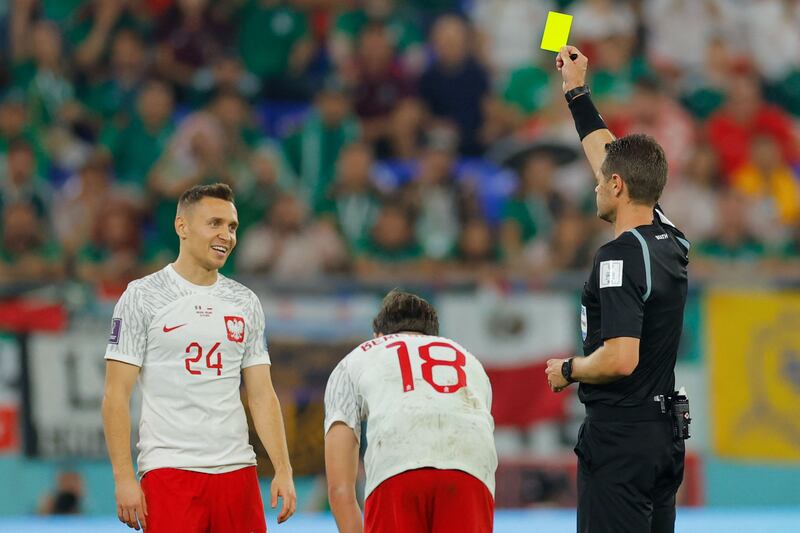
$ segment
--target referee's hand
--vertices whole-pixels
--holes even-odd
[[[556,58],[556,67],[561,74],[563,79],[562,88],[565,93],[572,89],[585,85],[586,81],[586,74],[588,66],[588,58],[580,52],[577,47],[567,45],[561,48]],[[573,61],[570,57],[572,55],[578,55]]]
[[[571,384],[563,377],[562,370],[562,365],[567,359],[551,359],[547,361],[546,375],[548,384],[552,391],[557,393],[560,392]]]

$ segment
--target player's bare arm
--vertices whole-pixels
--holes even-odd
[[[556,66],[562,76],[562,87],[565,94],[571,90],[585,85],[588,65],[588,58],[581,53],[579,49],[573,46],[566,46],[561,48],[556,60]],[[614,135],[607,129],[599,129],[587,135],[582,141],[582,145],[595,176],[600,176],[600,168],[605,157],[605,145],[615,139]],[[570,55],[578,55],[575,60],[570,60]]]
[[[133,468],[130,445],[130,414],[129,407],[131,395],[140,371],[140,367],[118,361],[108,360],[106,368],[106,375],[104,395],[102,405],[102,413],[105,437],[115,482],[115,496],[117,504],[117,514],[120,521],[135,529],[146,528],[147,507],[145,499]]]
[[[577,357],[572,359],[572,380],[594,385],[614,382],[633,373],[639,362],[639,351],[640,339],[631,337],[618,337],[605,340],[603,345],[590,355],[585,357]],[[559,392],[569,385],[562,373],[562,366],[566,359],[549,359],[547,363],[547,374],[548,382],[554,392]]]
[[[332,511],[340,533],[361,533],[363,528],[361,511],[356,498],[356,480],[358,472],[359,456],[359,443],[352,428],[341,422],[335,422],[325,436],[325,459],[328,488],[328,495]]]
[[[278,497],[282,498],[282,507],[278,519],[278,523],[282,523],[292,516],[296,509],[296,494],[293,482],[283,419],[280,404],[271,380],[270,365],[256,365],[246,368],[242,372],[249,406],[257,433],[268,454],[275,469],[275,476],[271,484],[271,507],[276,508],[278,501]]]

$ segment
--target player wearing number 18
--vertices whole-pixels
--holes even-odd
[[[296,500],[280,407],[271,382],[270,361],[265,340],[263,310],[257,297],[246,287],[218,273],[235,246],[238,222],[231,189],[223,184],[191,187],[180,197],[174,226],[181,242],[178,259],[160,271],[130,283],[115,308],[106,354],[107,370],[102,412],[107,446],[114,473],[118,518],[137,531],[141,525],[149,533],[262,533],[267,530],[255,467],[255,455],[248,439],[248,428],[239,389],[243,378],[255,428],[277,471],[271,487],[272,508],[283,498],[279,522],[286,520],[294,511]],[[139,425],[138,464],[141,486],[134,473],[131,460],[129,400],[137,378],[142,392],[142,411]]]
[[[479,361],[455,341],[438,336],[438,316],[428,302],[411,294],[395,290],[387,295],[373,323],[374,338],[361,344],[343,359],[330,375],[325,396],[325,459],[331,508],[341,533],[423,533],[436,532],[487,533],[493,530],[494,478],[497,462],[493,436],[490,382]],[[366,441],[365,464],[366,476],[364,525],[355,492],[362,422],[366,422]]]

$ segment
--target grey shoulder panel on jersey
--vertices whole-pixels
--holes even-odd
[[[637,238],[641,245],[645,269],[646,285],[646,291],[643,297],[643,301],[647,301],[651,293],[652,287],[651,261],[649,247],[646,241],[639,231],[635,228],[628,231]]]
[[[691,244],[687,239],[677,236],[675,237],[678,242],[685,247],[687,254],[691,248]]]

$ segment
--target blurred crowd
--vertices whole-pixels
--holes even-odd
[[[548,9],[574,14],[570,40],[590,57],[590,86],[597,104],[615,135],[642,131],[655,137],[666,150],[671,172],[661,205],[693,241],[692,258],[697,276],[764,273],[797,277],[800,267],[800,0],[12,0],[0,3],[0,283],[73,278],[115,290],[174,259],[179,243],[172,227],[177,196],[190,185],[224,180],[236,190],[240,222],[239,245],[223,273],[264,275],[292,282],[342,274],[364,280],[406,278],[468,280],[488,276],[544,280],[560,272],[587,268],[598,243],[609,238],[607,226],[595,218],[593,180],[563,99],[553,54],[538,48]]]

